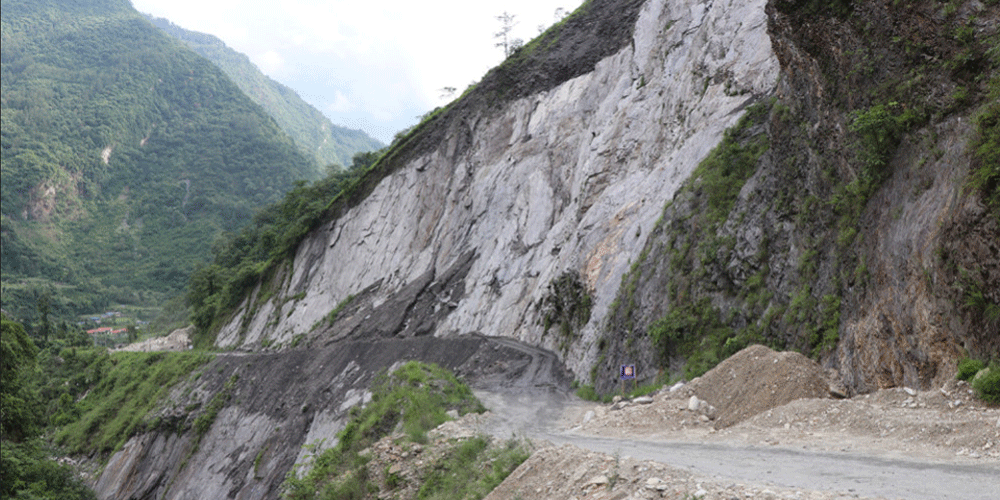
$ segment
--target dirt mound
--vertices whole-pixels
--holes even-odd
[[[705,400],[716,408],[715,428],[725,428],[765,411],[801,398],[824,398],[829,396],[830,388],[822,368],[815,362],[796,352],[776,352],[764,346],[752,345],[732,356],[701,377],[695,379],[689,385],[698,397]]]

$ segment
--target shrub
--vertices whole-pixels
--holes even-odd
[[[960,380],[970,381],[979,371],[985,368],[985,364],[979,360],[968,358],[966,358],[959,361],[957,375],[956,373],[956,378]]]
[[[86,371],[91,372],[88,396],[79,400],[75,405],[75,410],[82,416],[55,433],[55,442],[66,447],[72,453],[91,453],[109,454],[120,448],[130,437],[146,429],[148,415],[169,392],[170,388],[210,360],[213,356],[203,353],[118,353],[97,357]]]
[[[979,372],[972,380],[972,386],[976,393],[977,397],[990,404],[1000,404],[1000,362],[995,361],[990,363],[989,367]]]
[[[436,463],[416,494],[417,500],[459,500],[483,498],[499,484],[530,455],[524,443],[511,439],[502,447],[490,449],[490,437],[478,436],[458,444],[455,448]]]
[[[324,451],[314,458],[311,471],[300,477],[293,471],[287,477],[285,483],[285,498],[292,500],[312,498],[335,498],[339,499],[364,498],[364,492],[374,488],[365,469],[368,459],[359,452],[393,431],[398,425],[412,442],[426,442],[426,432],[447,420],[446,411],[453,408],[462,414],[472,411],[482,413],[485,409],[472,393],[471,389],[449,372],[436,365],[409,361],[390,374],[382,374],[372,383],[372,399],[364,408],[356,407],[351,410],[351,419],[338,436],[338,445]]]

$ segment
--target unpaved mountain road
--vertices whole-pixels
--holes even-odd
[[[838,454],[777,448],[761,448],[709,443],[693,443],[594,437],[569,434],[548,434],[540,437],[559,444],[568,444],[612,455],[627,455],[637,459],[655,461],[721,480],[731,479],[786,488],[845,492],[867,497],[901,498],[917,500],[926,499],[996,500],[1000,494],[1000,467],[947,464],[888,459],[856,454]]]
[[[550,389],[520,389],[494,392],[478,390],[477,395],[490,410],[490,417],[478,425],[480,429],[503,439],[516,435],[605,454],[665,464],[717,482],[735,481],[767,487],[835,492],[851,497],[865,497],[916,500],[997,500],[1000,496],[1000,460],[987,457],[974,462],[958,459],[949,461],[918,456],[909,459],[859,452],[830,452],[811,449],[810,443],[790,441],[777,445],[754,446],[745,444],[745,434],[731,441],[717,436],[707,440],[700,440],[696,430],[688,440],[663,440],[637,431],[625,438],[626,430],[613,437],[580,434],[580,429],[566,429],[566,424],[582,411],[593,411],[592,404]],[[760,433],[761,443],[767,443],[768,435]]]
[[[965,383],[956,382],[934,391],[888,389],[850,399],[801,399],[770,409],[730,427],[716,429],[708,417],[688,409],[697,381],[673,392],[663,390],[645,404],[623,402],[612,406],[582,401],[557,384],[532,384],[529,376],[500,387],[478,387],[476,394],[491,412],[475,422],[476,429],[504,439],[517,435],[557,446],[524,464],[490,498],[619,498],[686,498],[725,499],[796,498],[800,499],[873,498],[920,500],[1000,500],[1000,409],[989,408],[974,399]],[[523,373],[536,375],[551,354],[539,350]],[[613,488],[599,487],[607,478],[620,476],[626,484],[619,483],[622,494],[615,497]],[[669,465],[661,471],[650,463]]]

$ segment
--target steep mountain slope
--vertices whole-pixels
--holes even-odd
[[[621,289],[605,335],[608,361],[598,371],[611,370],[616,359],[638,359],[644,366],[662,366],[694,376],[753,341],[798,350],[825,360],[852,393],[893,386],[932,387],[953,377],[956,360],[967,354],[984,359],[1000,357],[1000,254],[998,246],[1000,207],[987,201],[997,192],[998,167],[974,153],[988,129],[974,124],[996,119],[1000,82],[996,4],[954,3],[950,8],[930,1],[890,5],[861,2],[818,8],[814,4],[777,1],[768,4],[769,30],[783,70],[772,109],[723,145],[719,152],[752,152],[759,156],[742,175],[723,180],[729,161],[706,161],[704,168],[672,201]],[[994,181],[978,190],[969,181],[980,174]],[[892,19],[884,29],[873,28],[873,19]],[[734,183],[726,197],[715,196],[726,183]],[[997,150],[996,137],[985,149]],[[753,152],[755,140],[765,147]]]
[[[280,289],[268,303],[247,305],[218,335],[219,346],[252,346],[264,338],[287,343],[295,334],[309,334],[318,340],[343,334],[341,326],[322,323],[328,311],[350,295],[358,308],[372,307],[376,317],[391,318],[377,309],[402,305],[403,313],[382,328],[386,334],[414,335],[477,331],[492,336],[507,336],[561,351],[574,371],[585,376],[598,355],[596,343],[605,316],[625,272],[641,250],[663,206],[746,107],[773,92],[779,76],[778,61],[771,51],[763,2],[696,3],[692,2],[589,2],[560,26],[558,34],[535,41],[487,76],[467,97],[435,117],[375,168],[399,169],[379,182],[364,200],[306,239],[286,272],[273,282]],[[591,303],[590,312],[564,336],[562,327],[546,329],[542,304],[551,284],[567,273],[576,274]],[[433,317],[425,321],[405,319],[405,311]],[[328,259],[364,265],[333,266]],[[297,303],[279,298],[299,294]]]
[[[260,107],[249,100],[221,71],[161,33],[124,1],[67,2],[4,0],[2,15],[2,92],[3,308],[20,319],[34,317],[36,296],[50,295],[53,316],[95,312],[113,302],[154,304],[182,290],[195,263],[204,260],[216,235],[239,228],[259,206],[279,199],[297,181],[317,178],[317,167],[303,156]]]
[[[750,341],[822,356],[852,390],[905,383],[923,386],[948,375],[964,347],[977,356],[997,355],[997,318],[987,313],[996,307],[996,222],[981,195],[965,183],[976,163],[967,144],[977,134],[969,119],[997,86],[996,5],[970,4],[943,9],[933,2],[886,8],[862,3],[827,8],[802,3],[711,2],[592,2],[491,73],[467,96],[434,116],[375,166],[355,197],[334,202],[331,220],[305,239],[294,258],[246,302],[217,336],[220,347],[286,344],[299,334],[317,342],[370,332],[402,336],[472,332],[511,337],[559,351],[581,380],[609,391],[619,363],[636,362],[647,380],[663,369],[695,375]],[[327,316],[347,300],[361,317],[381,318],[376,326]],[[942,256],[955,243],[972,251],[961,264]],[[894,32],[874,30],[871,19],[896,18]],[[979,298],[980,312],[963,305]],[[967,235],[941,239],[946,230]]]
[[[292,89],[267,77],[245,56],[226,46],[217,36],[186,30],[163,18],[150,18],[152,23],[169,35],[177,39],[219,67],[252,99],[266,110],[295,142],[306,156],[313,157],[321,168],[334,163],[343,167],[351,166],[353,154],[381,149],[384,145],[361,131],[334,125],[324,115],[301,99]]]

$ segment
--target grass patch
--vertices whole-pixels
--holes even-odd
[[[765,120],[774,102],[773,98],[749,107],[736,125],[725,132],[723,139],[698,166],[691,177],[696,179],[694,188],[705,195],[708,207],[707,219],[716,226],[724,221],[730,212],[744,183],[754,173],[759,158],[769,147],[767,135],[758,133],[754,129]]]
[[[68,424],[55,434],[55,441],[75,454],[109,454],[119,449],[129,438],[145,429],[149,423],[147,415],[155,409],[173,386],[211,359],[211,355],[204,353],[116,353],[98,358],[88,368],[93,384],[90,390],[75,405],[80,418]]]
[[[490,437],[480,436],[464,441],[457,445],[455,449],[435,464],[431,473],[426,476],[416,496],[417,500],[477,500],[483,498],[496,487],[515,469],[531,455],[526,445],[516,440],[508,440],[504,446],[490,449]]]
[[[383,437],[389,435],[399,426],[411,441],[421,443],[426,442],[426,432],[447,420],[446,412],[452,408],[461,414],[486,411],[468,387],[449,372],[436,365],[410,361],[391,373],[378,376],[372,386],[372,399],[365,408],[356,407],[351,410],[351,418],[346,427],[337,435],[338,444],[313,458],[312,469],[299,478],[294,471],[285,479],[286,498],[292,500],[317,498],[364,498],[365,492],[376,487],[368,481],[367,459],[359,453]]]
[[[978,398],[990,404],[995,405],[1000,404],[1000,362],[992,361],[988,367],[982,370],[973,377],[971,384]]]

